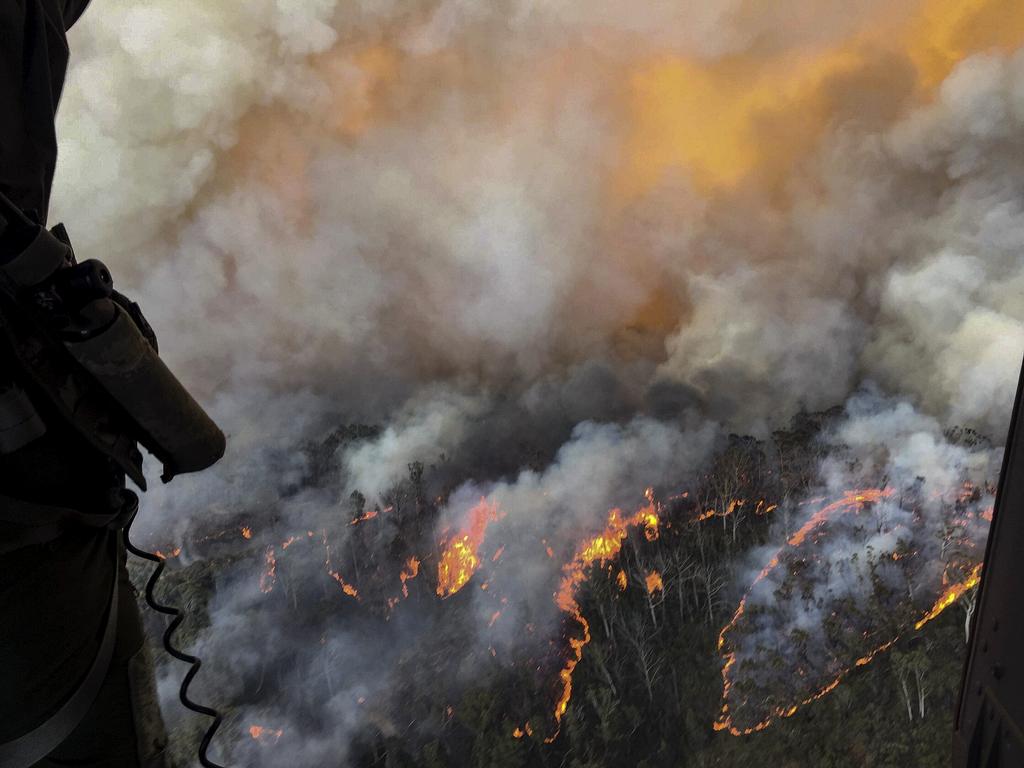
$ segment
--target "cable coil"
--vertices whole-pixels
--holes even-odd
[[[124,542],[127,550],[137,557],[155,563],[156,567],[145,585],[145,600],[154,611],[173,617],[161,640],[167,653],[176,659],[191,665],[182,682],[179,692],[179,698],[183,706],[192,711],[214,719],[201,740],[198,753],[199,761],[204,768],[226,768],[209,759],[206,754],[211,741],[223,720],[223,716],[215,709],[193,702],[188,695],[188,688],[201,667],[201,660],[194,656],[184,653],[173,645],[171,638],[184,619],[184,615],[180,609],[158,603],[154,596],[154,588],[165,567],[164,560],[156,555],[140,549],[133,545],[130,539],[130,529],[135,516],[124,529]]]

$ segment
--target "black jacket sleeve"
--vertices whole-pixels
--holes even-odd
[[[11,147],[13,134],[16,126],[20,129],[22,107],[21,100],[24,75],[24,45],[26,21],[25,4],[20,0],[6,0],[0,4],[0,146]]]
[[[45,222],[57,151],[54,122],[68,61],[68,50],[65,31],[84,11],[89,0],[0,0],[0,187],[9,198],[39,225]]]
[[[63,16],[65,29],[70,29],[81,16],[89,4],[90,0],[63,0]]]
[[[26,31],[29,21],[25,0],[4,0],[0,5],[0,189],[12,196],[17,196],[26,186],[42,184],[42,177],[26,167],[25,156],[31,152],[26,147],[26,105],[24,97],[25,83],[25,47]]]

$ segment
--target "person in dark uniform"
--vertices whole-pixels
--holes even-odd
[[[51,283],[76,260],[65,235],[44,229],[57,156],[55,120],[69,57],[66,33],[83,13],[90,0],[0,0],[0,203],[0,287],[10,287],[0,304],[0,525],[0,768],[56,767],[167,768],[166,737],[156,697],[154,673],[134,595],[127,576],[121,530],[133,513],[135,496],[125,490],[125,471],[142,486],[141,457],[135,446],[141,432],[159,437],[160,426],[134,431],[69,398],[89,388],[76,378],[89,362],[69,366],[74,373],[61,377],[30,341],[23,344],[15,297]],[[62,354],[72,330],[85,341],[118,327],[141,339],[137,327],[149,330],[139,314],[133,323],[122,318],[126,313],[104,295],[79,312],[82,324],[61,325],[56,346]],[[193,471],[214,462],[223,451],[223,435],[211,454],[190,467],[186,456],[178,471]],[[149,337],[145,357],[177,384],[156,357],[155,337]],[[105,342],[100,338],[88,354],[102,356]],[[173,448],[163,451],[165,467],[176,460]],[[121,392],[114,380],[112,399]]]

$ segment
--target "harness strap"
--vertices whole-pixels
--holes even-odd
[[[125,491],[125,504],[113,513],[89,514],[65,507],[35,503],[0,495],[0,523],[7,523],[6,530],[7,535],[0,543],[0,555],[8,553],[29,545],[43,543],[54,540],[71,527],[106,528],[120,529],[125,526],[137,507],[137,497]]]

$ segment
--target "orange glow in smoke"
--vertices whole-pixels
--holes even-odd
[[[928,99],[957,63],[975,52],[1012,51],[1024,41],[1024,4],[1011,0],[920,0],[911,9],[895,4],[866,18],[845,37],[825,45],[815,42],[705,59],[656,52],[634,68],[629,77],[628,121],[630,130],[624,149],[625,162],[613,184],[618,200],[627,201],[643,195],[674,169],[689,176],[704,194],[730,188],[753,178],[772,184],[783,178],[834,122],[840,83],[857,78],[880,95],[876,102],[884,104],[886,91],[899,88],[898,72],[905,66],[913,98],[903,97],[897,104]],[[878,63],[891,55],[890,65],[879,71]]]

